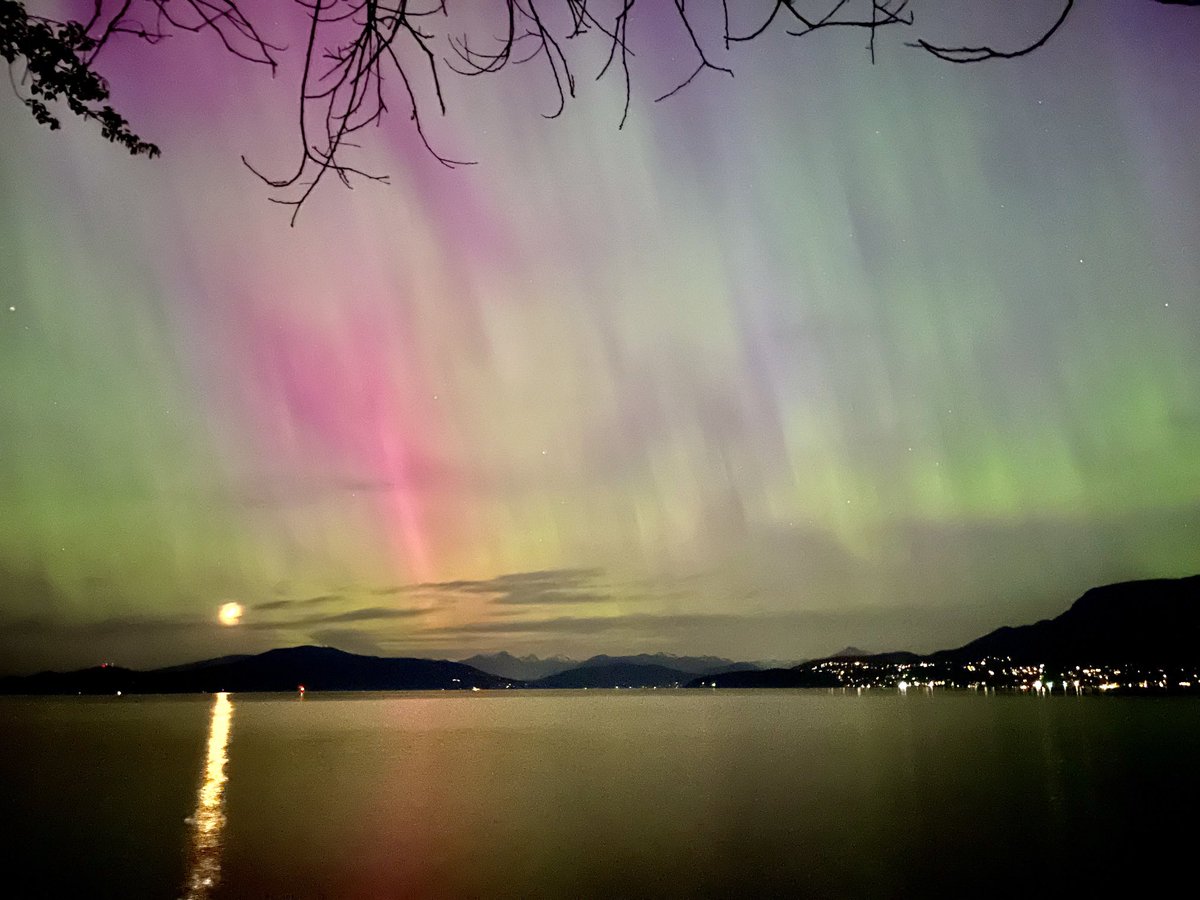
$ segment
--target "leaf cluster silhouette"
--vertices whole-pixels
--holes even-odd
[[[128,121],[107,103],[109,92],[107,83],[91,66],[92,55],[98,48],[98,41],[89,35],[84,24],[76,21],[57,22],[29,16],[21,4],[12,0],[0,0],[0,55],[11,65],[19,60],[24,63],[27,92],[20,97],[37,122],[53,130],[61,129],[61,122],[50,106],[60,101],[76,116],[99,123],[103,138],[125,147],[134,155],[158,156],[161,151],[157,145],[143,140],[130,129]]]

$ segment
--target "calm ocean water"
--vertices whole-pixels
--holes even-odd
[[[1184,699],[796,692],[596,692],[367,695],[0,699],[0,784],[7,837],[0,859],[4,896],[197,897],[343,897],[978,896],[1063,890],[1113,893],[1120,875],[1135,874],[1143,891],[1176,873],[1192,875],[1200,780],[1200,704]]]

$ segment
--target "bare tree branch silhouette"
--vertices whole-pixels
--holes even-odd
[[[502,12],[503,32],[498,36],[454,32],[449,0],[271,0],[276,7],[299,8],[306,20],[303,63],[296,103],[298,149],[294,169],[274,178],[242,157],[245,166],[275,192],[271,201],[292,207],[291,224],[319,184],[330,174],[349,188],[356,179],[387,183],[388,175],[366,171],[347,161],[359,133],[381,123],[395,102],[404,109],[419,141],[437,163],[450,168],[471,163],[437,151],[426,132],[421,108],[432,103],[442,116],[448,111],[442,85],[445,71],[470,77],[498,72],[510,65],[540,64],[554,90],[555,101],[546,118],[558,118],[576,93],[576,77],[568,43],[597,32],[608,45],[597,81],[618,70],[625,98],[618,128],[627,124],[632,94],[630,20],[648,6],[678,23],[679,51],[692,60],[684,76],[654,102],[667,101],[708,72],[734,76],[733,69],[712,58],[717,40],[725,51],[777,30],[798,38],[831,28],[867,31],[869,61],[876,61],[876,37],[882,28],[915,26],[909,0],[765,0],[750,16],[739,3],[738,12],[748,22],[731,24],[730,0],[720,2],[720,35],[700,31],[701,22],[711,30],[712,22],[681,0],[622,0],[493,0],[490,9]],[[8,63],[14,88],[37,121],[55,130],[62,126],[52,107],[61,102],[76,116],[101,124],[102,136],[137,155],[158,156],[161,148],[140,138],[107,102],[109,85],[96,69],[105,48],[126,37],[154,45],[176,32],[210,33],[237,59],[277,71],[285,46],[267,39],[250,18],[248,0],[94,0],[87,20],[58,19],[30,13],[20,0],[0,0],[0,53]],[[953,64],[1020,58],[1044,46],[1065,25],[1075,0],[1062,0],[1058,15],[1045,32],[1009,51],[986,46],[943,46],[920,38],[907,44]],[[1200,0],[1151,0],[1162,5],[1199,6]],[[253,3],[257,15],[267,4]]]

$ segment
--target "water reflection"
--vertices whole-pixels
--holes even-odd
[[[189,900],[201,900],[208,897],[218,880],[220,872],[221,833],[225,822],[224,805],[225,769],[227,761],[227,749],[233,706],[228,694],[222,691],[215,696],[211,714],[204,779],[198,792],[196,808],[192,818],[191,854],[185,896]]]

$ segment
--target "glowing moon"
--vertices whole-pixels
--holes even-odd
[[[223,604],[220,608],[218,614],[218,618],[221,624],[228,626],[238,625],[243,613],[243,608],[241,604],[232,601]]]

